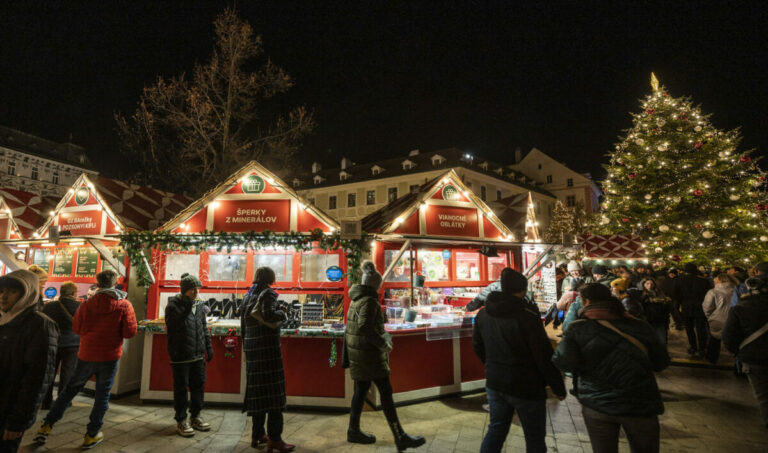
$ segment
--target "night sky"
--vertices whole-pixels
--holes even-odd
[[[503,162],[510,162],[513,149],[537,147],[581,171],[596,172],[621,130],[631,126],[629,112],[639,111],[637,100],[649,92],[649,72],[654,71],[673,96],[691,95],[720,129],[743,126],[744,148],[768,149],[767,16],[765,2],[637,1],[600,8],[585,7],[588,2],[444,2],[434,2],[238,1],[235,7],[263,38],[266,54],[294,78],[296,85],[281,101],[287,105],[305,105],[316,113],[317,128],[305,144],[302,158],[306,165],[319,155],[327,166],[336,166],[343,155],[360,162],[403,155],[415,147],[425,151],[454,146]],[[230,1],[74,2],[13,0],[0,3],[0,124],[64,142],[72,133],[73,141],[86,147],[92,160],[107,173],[119,164],[112,112],[133,112],[142,87],[152,83],[158,75],[171,76],[191,69],[195,61],[206,61],[212,48],[212,20]]]

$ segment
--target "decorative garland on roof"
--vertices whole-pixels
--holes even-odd
[[[297,252],[311,251],[314,247],[325,251],[336,250],[343,250],[347,259],[348,272],[346,274],[350,285],[359,283],[361,276],[360,268],[364,255],[370,251],[370,240],[365,234],[358,239],[342,239],[339,231],[328,234],[319,229],[315,229],[307,233],[290,232],[286,233],[266,231],[257,233],[253,231],[241,233],[219,232],[206,231],[201,233],[181,234],[164,231],[131,231],[120,235],[121,245],[128,255],[132,267],[137,271],[138,285],[146,287],[152,285],[148,267],[148,258],[152,249],[163,251],[204,251],[212,247],[218,252],[225,251],[230,254],[235,248],[258,250],[270,247],[294,248]]]

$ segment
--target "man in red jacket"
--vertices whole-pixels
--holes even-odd
[[[138,328],[133,308],[125,293],[115,288],[117,274],[109,269],[96,275],[99,290],[94,295],[81,305],[75,314],[72,326],[74,332],[80,336],[80,346],[76,368],[73,375],[63,392],[58,396],[35,438],[37,443],[44,443],[49,435],[54,424],[63,417],[64,412],[92,375],[96,376],[95,398],[82,448],[91,449],[103,441],[103,435],[100,431],[108,407],[109,395],[122,351],[123,340],[135,336]]]

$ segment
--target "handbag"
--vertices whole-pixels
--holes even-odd
[[[761,328],[754,332],[741,342],[739,346],[739,350],[743,349],[746,346],[767,332],[768,332],[768,322],[761,327]]]

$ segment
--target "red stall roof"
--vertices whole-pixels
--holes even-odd
[[[646,258],[645,247],[641,238],[636,235],[592,235],[579,237],[579,241],[582,245],[586,258],[615,259],[639,259]]]
[[[540,239],[538,225],[536,218],[532,196],[530,192],[523,192],[489,203],[497,214],[502,222],[510,228],[516,236],[521,238],[528,242],[536,242]]]
[[[44,196],[9,188],[0,188],[0,225],[6,223],[5,228],[0,228],[0,239],[27,239],[31,238],[35,230],[42,225],[58,201],[57,197]],[[2,219],[7,219],[4,223]]]

